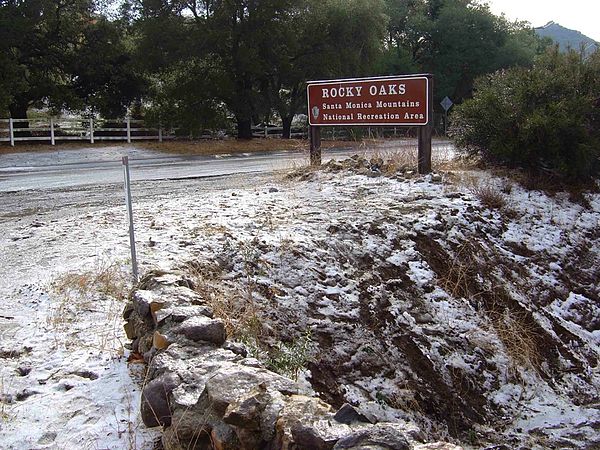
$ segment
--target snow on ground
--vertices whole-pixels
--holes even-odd
[[[315,390],[334,405],[349,400],[381,418],[400,417],[415,421],[428,435],[477,446],[505,442],[513,448],[580,447],[598,445],[600,379],[598,372],[600,320],[597,278],[599,259],[600,195],[588,194],[589,207],[573,203],[566,197],[526,191],[515,185],[504,194],[508,208],[494,211],[483,207],[472,189],[456,181],[456,174],[443,179],[413,176],[386,177],[342,171],[336,166],[333,171],[303,172],[292,178],[278,174],[264,182],[250,177],[244,185],[209,193],[198,190],[172,198],[165,196],[134,203],[139,256],[143,270],[181,268],[193,262],[211,273],[210,283],[218,282],[241,301],[252,301],[264,326],[277,338],[291,343],[310,330],[312,358],[305,373]],[[122,300],[113,298],[129,259],[124,207],[109,207],[9,220],[0,224],[0,317],[0,443],[3,448],[151,448],[155,433],[144,429],[138,418],[140,368],[126,365],[126,339],[121,327]],[[99,289],[103,282],[90,274],[110,273],[109,289]]]

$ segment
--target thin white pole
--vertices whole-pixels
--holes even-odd
[[[124,180],[125,196],[127,211],[129,226],[130,245],[132,266],[134,283],[138,281],[138,268],[136,254],[133,216],[132,201],[130,181],[130,176],[128,156],[123,156],[122,161],[124,168]]]
[[[126,121],[127,125],[127,142],[130,143],[131,143],[131,130],[130,117],[127,117]]]
[[[93,119],[94,118],[90,117],[89,127],[90,133],[90,143],[93,144],[94,142],[94,128]]]
[[[160,123],[159,122],[158,136],[159,142],[163,143],[162,127]]]
[[[54,146],[55,144],[55,135],[54,124],[54,120],[51,116],[50,121],[50,127],[51,141],[51,145]]]

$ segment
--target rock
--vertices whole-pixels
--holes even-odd
[[[413,450],[463,450],[463,447],[457,446],[456,445],[444,442],[437,442],[435,443],[423,444],[415,445]]]
[[[179,306],[164,308],[156,311],[153,317],[155,321],[155,324],[159,326],[163,324],[166,319],[168,319],[175,323],[180,323],[193,316],[203,316],[213,318],[213,312],[210,307],[203,305],[190,305],[188,306]]]
[[[124,325],[124,329],[127,337],[130,341],[136,338],[136,333],[133,321],[127,321]]]
[[[247,358],[248,352],[245,345],[241,343],[233,342],[226,342],[223,347],[224,349],[229,350],[243,358]]]
[[[355,422],[371,423],[373,424],[377,422],[376,418],[370,414],[366,415],[362,413],[355,407],[347,403],[345,403],[336,413],[333,418],[338,422],[345,424],[350,425]]]
[[[410,450],[411,446],[404,435],[402,426],[398,424],[388,423],[382,423],[356,431],[349,435],[339,440],[333,448],[335,450],[349,449],[356,450],[362,449],[379,450]]]
[[[26,389],[24,389],[24,390],[16,394],[16,397],[15,397],[17,401],[23,401],[34,395],[40,394],[39,393],[39,392],[34,390]]]
[[[203,316],[195,316],[186,320],[177,328],[176,332],[195,342],[202,341],[209,342],[220,346],[226,341],[226,333],[224,323],[221,319],[213,319]]]
[[[327,436],[319,436],[319,432],[307,426],[323,419],[332,420],[333,415],[331,406],[317,398],[298,395],[291,395],[286,401],[277,421],[276,426],[280,447],[286,448],[295,444],[297,439],[303,442],[310,442],[314,444],[323,445],[327,445]]]
[[[210,432],[205,432],[199,425],[192,434],[185,434],[184,430],[180,427],[171,426],[165,429],[160,443],[163,446],[154,448],[161,448],[165,450],[178,450],[201,449],[212,449]]]
[[[432,183],[440,183],[444,180],[443,179],[441,174],[434,173],[432,174],[430,179]]]
[[[179,383],[179,379],[174,375],[170,374],[164,374],[150,381],[144,388],[142,392],[141,414],[144,424],[149,427],[153,427],[161,425],[166,426],[171,425],[171,411],[169,401],[169,397],[172,391],[176,388]]]
[[[238,450],[241,448],[243,448],[234,430],[230,427],[223,424],[219,424],[211,430],[211,435],[210,433],[212,447],[216,450]]]
[[[47,445],[51,444],[55,441],[57,437],[57,433],[55,432],[46,432],[41,436],[37,442],[38,444],[43,445]]]
[[[19,366],[16,370],[17,374],[21,377],[24,377],[30,374],[32,370],[32,367],[28,365],[21,365],[23,366]]]
[[[153,335],[153,347],[159,350],[166,349],[170,344],[166,336],[161,334],[159,331],[155,331]]]
[[[223,417],[229,405],[247,396],[258,388],[262,384],[268,385],[269,389],[278,391],[289,394],[296,394],[299,388],[293,381],[276,374],[265,369],[256,368],[229,363],[230,364],[223,364],[222,368],[212,377],[206,382],[207,406],[211,408],[218,416]]]
[[[275,188],[276,187],[272,187],[270,188],[269,188],[268,192],[270,193],[274,193],[279,192],[279,189]]]
[[[142,318],[144,318],[150,315],[150,304],[152,303],[152,299],[153,293],[150,291],[138,290],[133,293],[132,302],[134,311]]]
[[[223,417],[223,421],[227,424],[246,429],[256,431],[260,431],[260,417],[262,412],[265,408],[269,400],[269,397],[265,383],[260,383],[254,392],[244,399],[239,400],[230,404],[227,408]]]
[[[333,449],[337,442],[343,437],[350,433],[351,428],[347,425],[328,420],[320,420],[313,422],[303,422],[297,421],[292,424],[291,431],[293,441],[298,448],[306,449],[329,450]]]

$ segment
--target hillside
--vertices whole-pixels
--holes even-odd
[[[395,165],[358,157],[314,171],[304,167],[288,174],[252,178],[203,192],[199,183],[175,198],[159,197],[135,201],[141,271],[179,270],[227,327],[229,339],[239,342],[237,351],[253,357],[244,362],[291,376],[336,409],[349,402],[375,421],[401,423],[419,442],[448,441],[470,448],[599,448],[599,290],[596,280],[599,257],[600,193],[584,194],[577,204],[565,192],[552,196],[539,191],[527,191],[512,179],[465,167],[449,167],[446,173],[418,177],[398,155],[390,155]],[[149,380],[160,370],[179,371],[169,403],[192,418],[201,418],[206,366],[194,366],[178,345],[143,353],[139,339],[129,354],[127,337],[121,332],[119,274],[128,256],[123,208],[84,209],[80,215],[33,217],[0,223],[0,243],[4,250],[0,292],[12,305],[14,336],[0,348],[4,383],[0,405],[6,419],[0,428],[4,448],[21,449],[24,442],[36,448],[152,448],[156,435],[139,422],[140,390],[127,374],[125,355],[138,370],[143,356],[150,361]],[[191,302],[184,310],[205,308]],[[231,356],[228,349],[218,349],[219,356]],[[166,427],[171,434],[182,428]],[[173,329],[164,333],[171,340]]]
[[[543,26],[535,28],[537,34],[542,37],[549,37],[554,41],[559,44],[561,50],[566,50],[567,48],[580,49],[582,45],[588,51],[595,46],[597,48],[598,44],[597,42],[578,31],[569,29],[562,26],[552,21]]]

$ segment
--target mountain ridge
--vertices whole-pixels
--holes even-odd
[[[542,37],[548,37],[550,38],[559,45],[560,50],[565,51],[570,48],[578,51],[581,47],[586,53],[600,47],[599,43],[593,39],[576,30],[569,29],[553,21],[551,21],[540,27],[535,27],[535,32]]]

